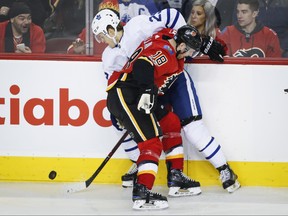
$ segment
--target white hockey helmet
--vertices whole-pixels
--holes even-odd
[[[91,26],[93,34],[94,34],[96,40],[100,43],[101,41],[102,40],[98,37],[100,33],[102,33],[106,36],[114,40],[115,42],[115,37],[117,33],[117,27],[120,22],[120,20],[117,15],[116,13],[109,9],[102,9],[97,13],[93,19]],[[110,26],[115,29],[115,34],[113,37],[109,36],[107,29],[108,26]]]

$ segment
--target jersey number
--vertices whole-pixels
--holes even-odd
[[[152,20],[157,20],[155,21],[160,22],[162,20],[161,15],[159,12],[149,17],[149,21],[152,22],[154,21]]]
[[[153,61],[155,65],[160,66],[161,66],[167,62],[168,62],[168,60],[166,56],[160,51],[157,51],[156,54],[152,55]],[[126,69],[130,67],[131,63],[139,57],[143,50],[142,46],[141,48],[140,46],[131,56],[129,60],[124,67],[125,69],[126,67]]]
[[[154,55],[152,56],[155,62],[155,65],[156,63],[159,67],[160,66],[166,63],[167,61],[168,63],[168,61],[165,55],[160,51],[159,51]]]

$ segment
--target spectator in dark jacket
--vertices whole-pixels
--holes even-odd
[[[0,23],[0,52],[31,53],[41,53],[45,52],[46,42],[43,30],[38,26],[36,24],[32,23],[31,12],[30,8],[26,4],[22,2],[15,2],[11,7],[8,14],[10,20]]]
[[[53,11],[54,10],[52,0],[0,0],[0,22],[9,20],[8,13],[10,8],[14,2],[23,2],[27,4],[31,10],[31,14],[33,21],[33,23],[43,28],[43,24],[46,18],[50,16],[50,15]]]

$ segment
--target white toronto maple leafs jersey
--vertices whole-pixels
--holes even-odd
[[[102,59],[103,67],[107,80],[114,71],[120,71],[125,64],[129,58],[140,44],[141,42],[151,36],[155,33],[164,28],[170,28],[177,29],[186,24],[185,20],[181,14],[176,9],[172,8],[167,8],[155,14],[150,16],[146,15],[140,15],[132,18],[124,27],[124,32],[120,42],[117,47],[114,48],[106,47],[102,55]]]

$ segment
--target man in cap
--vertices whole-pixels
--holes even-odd
[[[9,11],[9,16],[10,20],[0,23],[0,52],[19,53],[44,53],[46,48],[46,41],[44,33],[42,28],[32,23],[31,11],[29,7],[25,3],[21,2],[15,2],[12,6]]]

